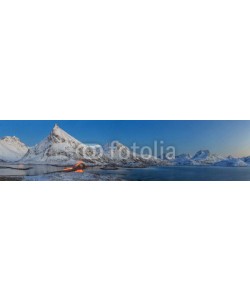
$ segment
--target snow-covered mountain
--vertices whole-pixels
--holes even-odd
[[[158,160],[153,157],[143,158],[137,154],[134,154],[129,148],[118,142],[112,143],[112,145],[107,145],[102,148],[100,145],[94,145],[92,144],[88,145],[82,143],[61,129],[58,125],[55,125],[48,137],[47,137],[35,146],[29,149],[26,155],[22,158],[22,162],[27,163],[74,163],[75,161],[82,160],[88,165],[94,164],[95,165],[105,164],[128,165],[156,164]]]
[[[250,156],[242,158],[237,158],[230,156],[226,158],[212,153],[208,150],[199,150],[195,155],[183,154],[176,156],[174,160],[161,159],[153,156],[142,156],[136,153],[118,141],[108,144],[103,147],[96,144],[85,144],[76,139],[63,130],[56,124],[50,134],[42,141],[33,147],[29,148],[16,137],[5,137],[0,140],[0,161],[11,162],[15,162],[19,161],[24,163],[71,164],[79,160],[83,160],[88,165],[111,165],[133,167],[141,167],[153,165],[163,166],[172,165],[199,166],[207,165],[224,166],[236,166],[234,167],[250,166]]]
[[[229,156],[223,160],[220,161],[214,164],[215,166],[232,167],[247,167],[248,165],[243,159],[237,158],[230,156]]]
[[[192,159],[191,155],[189,154],[182,154],[177,156],[176,155],[174,162],[175,165],[196,165],[199,163],[197,163],[193,160]]]
[[[215,154],[210,153],[210,151],[208,150],[199,150],[192,158],[192,160],[196,162],[197,164],[204,165],[211,165],[223,160],[224,158]]]
[[[117,141],[110,144],[106,144],[103,148],[105,161],[110,162],[117,164],[134,165],[140,166],[141,165],[151,165],[160,164],[161,160],[158,159],[153,156],[143,156],[143,157],[129,149],[128,147]]]
[[[28,147],[16,137],[15,136],[11,137],[12,136],[7,136],[0,139],[0,161],[14,162],[19,160],[27,153],[28,149]]]
[[[55,125],[49,136],[33,147],[28,150],[27,154],[23,157],[22,161],[28,163],[26,162],[35,163],[33,162],[42,163],[69,163],[74,162],[78,160],[84,160],[88,163],[94,163],[101,160],[96,158],[94,154],[94,150],[92,146],[88,146],[82,143],[67,133],[63,130],[57,125]]]
[[[250,165],[250,156],[248,156],[241,159],[244,161],[249,167]]]
[[[192,156],[189,154],[182,154],[175,157],[174,164],[177,165],[188,165],[192,166],[207,165],[212,165],[218,162],[223,160],[224,158],[215,154],[210,153],[210,151],[208,150],[200,150],[193,156]]]

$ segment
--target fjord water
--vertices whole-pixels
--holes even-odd
[[[10,180],[13,178],[21,178],[24,180],[34,178],[34,180],[58,180],[79,180],[103,180],[115,180],[138,181],[250,181],[250,167],[225,167],[203,166],[176,166],[160,167],[138,168],[120,168],[116,170],[103,170],[99,168],[87,168],[83,174],[69,173],[62,173],[63,166],[42,165],[0,165],[0,180],[6,178]],[[57,177],[59,173],[61,177]]]
[[[29,164],[25,165],[21,164],[17,165],[18,164],[1,164],[0,167],[0,176],[6,176],[11,178],[12,177],[35,176],[52,173],[59,172],[63,170],[63,166],[43,165],[39,165]]]
[[[250,167],[227,167],[197,166],[170,166],[168,167],[158,167],[142,168],[130,169],[108,170],[95,170],[94,172],[100,175],[105,174],[116,176],[124,180],[135,181],[250,181]]]

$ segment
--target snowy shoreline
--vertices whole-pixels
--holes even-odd
[[[80,174],[74,173],[56,173],[52,175],[46,175],[27,177],[24,179],[30,181],[35,181],[39,180],[44,181],[106,181],[157,181],[189,180],[232,180],[232,178],[244,180],[250,180],[250,175],[249,168],[212,166],[168,166],[162,167],[153,166],[155,167],[141,168],[119,168],[115,170],[105,170],[96,167],[92,168],[87,168],[85,172]]]

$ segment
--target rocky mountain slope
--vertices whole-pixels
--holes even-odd
[[[223,160],[220,161],[214,164],[215,166],[230,167],[247,167],[248,165],[243,159],[237,158],[230,156],[229,156]]]
[[[195,155],[185,154],[178,155],[172,160],[162,159],[151,156],[142,156],[136,153],[118,141],[102,146],[93,144],[89,145],[81,142],[70,135],[56,124],[49,135],[39,143],[33,147],[29,148],[17,138],[8,136],[0,139],[0,162],[14,162],[46,164],[72,164],[79,160],[83,160],[87,165],[91,165],[136,167],[153,166],[151,165],[164,166],[172,165],[183,166],[204,166],[208,165],[215,166],[228,166],[241,167],[250,166],[250,156],[242,158],[236,158],[231,156],[225,157],[210,153],[210,150],[199,150]]]
[[[224,157],[214,154],[213,154],[208,150],[199,150],[192,158],[192,160],[196,162],[197,164],[208,165],[214,164],[218,162],[223,160],[224,158]]]
[[[126,146],[117,141],[110,144],[106,144],[103,148],[105,161],[115,163],[116,165],[120,165],[135,166],[156,165],[161,163],[161,160],[153,156],[142,156],[136,153],[131,150]]]
[[[213,154],[208,150],[199,150],[192,156],[189,154],[183,154],[176,156],[172,163],[175,165],[181,165],[198,166],[213,165],[220,161],[224,160],[224,157],[214,154]]]
[[[16,137],[14,135],[13,137],[7,136],[1,139],[0,140],[0,161],[14,162],[15,161],[19,160],[27,153],[28,149],[29,148]]]
[[[84,144],[74,138],[63,130],[56,124],[48,137],[47,137],[34,147],[30,148],[22,160],[25,163],[73,163],[78,160],[84,160],[85,163],[91,165],[101,165],[106,164],[125,165],[130,166],[128,165],[156,164],[158,160],[153,157],[143,158],[136,154],[134,155],[132,151],[127,147],[118,142],[115,142],[110,145],[108,144],[102,148],[101,146]]]
[[[28,150],[27,154],[23,157],[22,161],[32,163],[66,163],[64,162],[72,163],[78,160],[84,160],[89,163],[101,162],[101,159],[95,157],[93,147],[85,145],[67,133],[63,130],[57,125],[55,125],[48,137],[47,137],[39,143],[33,147]]]

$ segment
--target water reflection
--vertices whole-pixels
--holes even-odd
[[[64,166],[48,165],[16,165],[0,164],[0,180],[49,180],[114,180],[143,181],[243,181],[247,180],[250,181],[250,167],[213,167],[209,166],[203,167],[198,167],[194,166],[184,167],[179,166],[173,167],[157,167],[129,169],[124,168],[120,168],[116,170],[104,170],[99,167],[87,168],[85,173],[65,172]]]
[[[64,167],[63,166],[49,165],[24,165],[20,164],[18,165],[12,164],[14,165],[4,164],[0,164],[0,176],[11,177],[35,176],[40,175],[54,173],[63,171]]]

